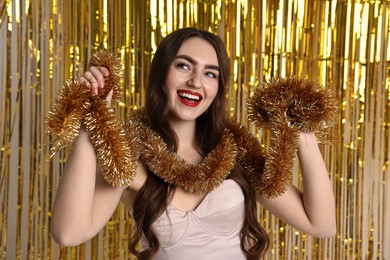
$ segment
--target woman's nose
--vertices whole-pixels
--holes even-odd
[[[188,81],[188,85],[191,86],[195,88],[200,88],[202,85],[201,73],[193,72],[191,75],[191,76]]]

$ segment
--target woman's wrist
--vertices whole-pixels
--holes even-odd
[[[312,132],[307,133],[303,132],[300,132],[299,134],[299,138],[298,147],[305,145],[316,144],[317,144],[317,139],[314,133]]]
[[[306,133],[304,132],[300,132],[299,134],[298,149],[298,156],[301,160],[305,160],[305,161],[310,160],[312,160],[307,158],[316,158],[316,155],[319,155],[320,153],[316,136],[313,132]],[[322,160],[322,155],[321,158]]]

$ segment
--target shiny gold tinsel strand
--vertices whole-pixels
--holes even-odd
[[[390,33],[390,5],[388,1],[318,0],[267,1],[263,0],[225,0],[199,1],[195,0],[105,1],[60,1],[2,0],[0,4],[0,242],[0,258],[31,259],[39,258],[52,259],[127,259],[127,241],[123,240],[131,230],[131,220],[127,219],[125,210],[121,205],[106,228],[92,241],[75,248],[60,248],[51,239],[49,232],[52,200],[66,156],[62,151],[49,163],[46,145],[50,142],[44,136],[44,120],[59,89],[67,78],[77,78],[85,69],[92,54],[104,47],[118,54],[125,67],[124,82],[125,89],[119,100],[118,118],[122,118],[132,109],[143,106],[149,65],[157,44],[170,31],[185,26],[195,26],[218,33],[225,41],[232,63],[233,77],[228,102],[230,116],[249,126],[267,148],[268,133],[248,124],[245,103],[254,87],[267,79],[292,76],[315,80],[335,93],[340,105],[338,117],[340,125],[337,146],[322,148],[336,195],[338,232],[333,239],[315,239],[293,230],[264,210],[259,211],[263,226],[270,232],[271,244],[265,259],[386,259],[390,254],[389,145]],[[291,181],[300,186],[299,174],[296,170]]]
[[[125,133],[109,106],[120,98],[121,92],[120,87],[122,71],[120,60],[111,53],[106,51],[99,51],[90,58],[89,66],[103,66],[109,71],[109,75],[105,79],[105,88],[100,91],[98,95],[91,94],[91,88],[77,82],[77,80],[70,82],[63,87],[57,97],[53,109],[49,114],[46,121],[47,131],[53,138],[53,145],[51,149],[51,157],[62,147],[73,142],[76,138],[83,124],[90,135],[91,141],[96,150],[97,158],[101,166],[102,174],[106,181],[115,186],[128,186],[131,182],[134,176],[135,172],[137,156],[132,146],[127,142]],[[112,97],[109,105],[105,99],[112,90]]]
[[[202,162],[198,163],[190,163],[181,158],[169,150],[159,135],[149,128],[147,120],[143,111],[134,111],[129,120],[126,120],[125,126],[128,136],[137,136],[139,140],[138,148],[140,152],[139,157],[142,162],[158,176],[170,184],[176,185],[182,187],[185,191],[197,193],[201,193],[210,192],[220,185],[226,179],[236,162],[237,146],[233,138],[233,134],[226,130],[221,139],[220,143],[206,156]]]
[[[274,197],[284,192],[290,180],[299,137],[299,132],[312,132],[321,137],[320,141],[325,142],[331,142],[335,139],[334,135],[334,131],[336,124],[337,102],[328,91],[324,89],[317,83],[312,81],[292,78],[274,79],[255,88],[253,94],[248,101],[248,111],[249,119],[256,124],[259,129],[265,128],[270,130],[271,134],[267,156],[262,177],[259,185],[255,185],[256,190],[264,197]],[[254,176],[249,179],[255,179]]]

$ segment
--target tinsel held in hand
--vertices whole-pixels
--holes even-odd
[[[273,80],[257,87],[248,102],[248,107],[249,119],[253,122],[260,128],[266,128],[270,130],[271,134],[268,151],[264,168],[264,173],[260,176],[255,172],[250,172],[248,176],[256,191],[268,197],[274,197],[284,192],[290,179],[297,147],[300,132],[314,132],[319,141],[323,143],[331,143],[335,141],[337,111],[338,106],[337,102],[329,90],[325,89],[320,85],[314,81],[290,78],[284,79]]]
[[[177,185],[190,192],[210,192],[222,183],[237,162],[241,164],[253,188],[264,197],[276,197],[284,192],[290,179],[297,146],[299,132],[315,132],[316,134],[329,131],[334,125],[337,108],[337,104],[330,94],[319,85],[310,81],[291,79],[273,81],[257,88],[249,102],[250,119],[256,122],[258,126],[267,128],[272,132],[268,153],[265,157],[258,141],[245,127],[234,122],[229,122],[220,143],[198,164],[190,164],[169,150],[158,134],[151,130],[143,111],[135,111],[124,124],[124,131],[116,120],[113,112],[104,99],[110,90],[114,90],[113,101],[118,99],[121,74],[120,61],[108,52],[99,52],[91,58],[90,65],[103,66],[109,70],[110,74],[105,83],[105,88],[97,96],[93,95],[90,88],[76,82],[68,82],[63,88],[47,121],[47,128],[53,139],[52,155],[64,145],[74,142],[82,124],[89,133],[96,150],[98,159],[102,165],[102,175],[112,186],[129,186],[134,176],[138,159],[157,175],[172,185]],[[331,135],[327,135],[327,140],[331,140]]]
[[[111,90],[113,90],[112,99],[112,103],[118,100],[121,94],[120,90],[122,66],[119,58],[115,57],[111,52],[101,51],[90,57],[89,66],[102,66],[107,68],[110,74],[105,80],[105,87],[99,90],[99,95],[93,94],[90,87],[75,81],[68,81],[63,87],[55,102],[52,110],[46,120],[46,129],[52,138],[52,145],[50,157],[64,146],[74,142],[82,125],[88,131],[92,142],[96,150],[97,158],[101,164],[102,169],[102,173],[107,182],[115,186],[127,186],[132,181],[136,166],[136,160],[137,156],[132,148],[131,142],[136,140],[125,136],[124,130],[122,130],[120,125],[117,121],[114,113],[105,99]]]

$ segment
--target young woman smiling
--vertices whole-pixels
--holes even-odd
[[[303,179],[303,192],[290,184],[281,185],[266,176],[268,159],[258,147],[258,141],[246,132],[242,135],[243,127],[226,119],[225,99],[230,73],[229,60],[222,40],[214,34],[193,28],[184,28],[171,33],[161,42],[152,61],[145,108],[132,114],[124,125],[130,148],[135,147],[136,152],[132,159],[135,166],[131,178],[123,178],[117,182],[107,176],[94,144],[93,128],[87,123],[80,128],[59,184],[53,207],[52,230],[53,237],[59,244],[67,246],[77,245],[90,239],[98,233],[108,221],[120,201],[125,204],[135,221],[136,230],[130,245],[131,252],[142,259],[259,259],[268,247],[268,237],[257,219],[257,202],[297,229],[319,237],[332,236],[335,232],[335,203],[327,171],[317,144],[316,136],[311,132],[300,133],[296,129],[296,143],[281,143],[281,147],[296,146]],[[104,66],[91,66],[83,75],[75,86],[90,89],[90,95],[95,97],[107,88],[107,80],[114,73]],[[267,187],[266,193],[262,189],[273,182],[278,188]],[[247,144],[250,140],[254,145],[253,152]],[[111,102],[112,90],[106,101]],[[112,185],[120,182],[126,185]],[[288,154],[285,159],[292,160]]]

